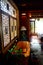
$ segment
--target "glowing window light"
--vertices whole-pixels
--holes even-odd
[[[30,19],[30,21],[35,21],[35,19]]]
[[[32,36],[31,38],[31,42],[34,42],[32,43],[37,42],[38,42],[38,40],[37,36]]]
[[[40,18],[39,22],[37,19],[35,22],[35,32],[39,34],[43,34],[43,29],[42,31],[43,25],[43,18]]]

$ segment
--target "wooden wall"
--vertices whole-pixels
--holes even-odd
[[[22,12],[20,12],[20,17],[19,15],[20,19],[20,28],[19,26],[20,30],[22,26],[25,26],[27,30],[28,41],[29,39],[29,34],[30,30],[29,32],[30,28],[29,30],[30,26],[29,19],[27,11],[26,13],[25,11],[26,15],[22,15]]]

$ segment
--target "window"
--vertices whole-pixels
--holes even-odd
[[[43,25],[43,18],[36,18],[35,21],[30,20],[32,21],[30,21],[31,33],[42,34],[43,34],[43,29],[42,31]]]
[[[43,25],[43,18],[40,18],[38,21],[36,18],[35,25],[35,33],[42,34],[43,34],[43,29],[42,31]]]
[[[35,19],[30,19],[30,21],[31,33],[35,33]]]

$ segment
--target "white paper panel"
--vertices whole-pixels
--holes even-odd
[[[2,14],[2,22],[3,34],[4,43],[4,47],[8,45],[6,44],[9,44],[10,40],[9,29],[9,17],[6,15]]]

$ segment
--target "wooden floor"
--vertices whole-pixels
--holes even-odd
[[[30,56],[30,59],[29,57],[27,62],[25,57],[24,59],[24,56],[18,55],[20,56],[13,55],[15,56],[13,56],[9,54],[10,55],[6,54],[5,57],[2,53],[0,56],[0,65],[2,64],[6,65],[10,64],[8,65],[40,65],[39,59],[34,56]],[[25,61],[26,61],[26,62],[25,63]]]

